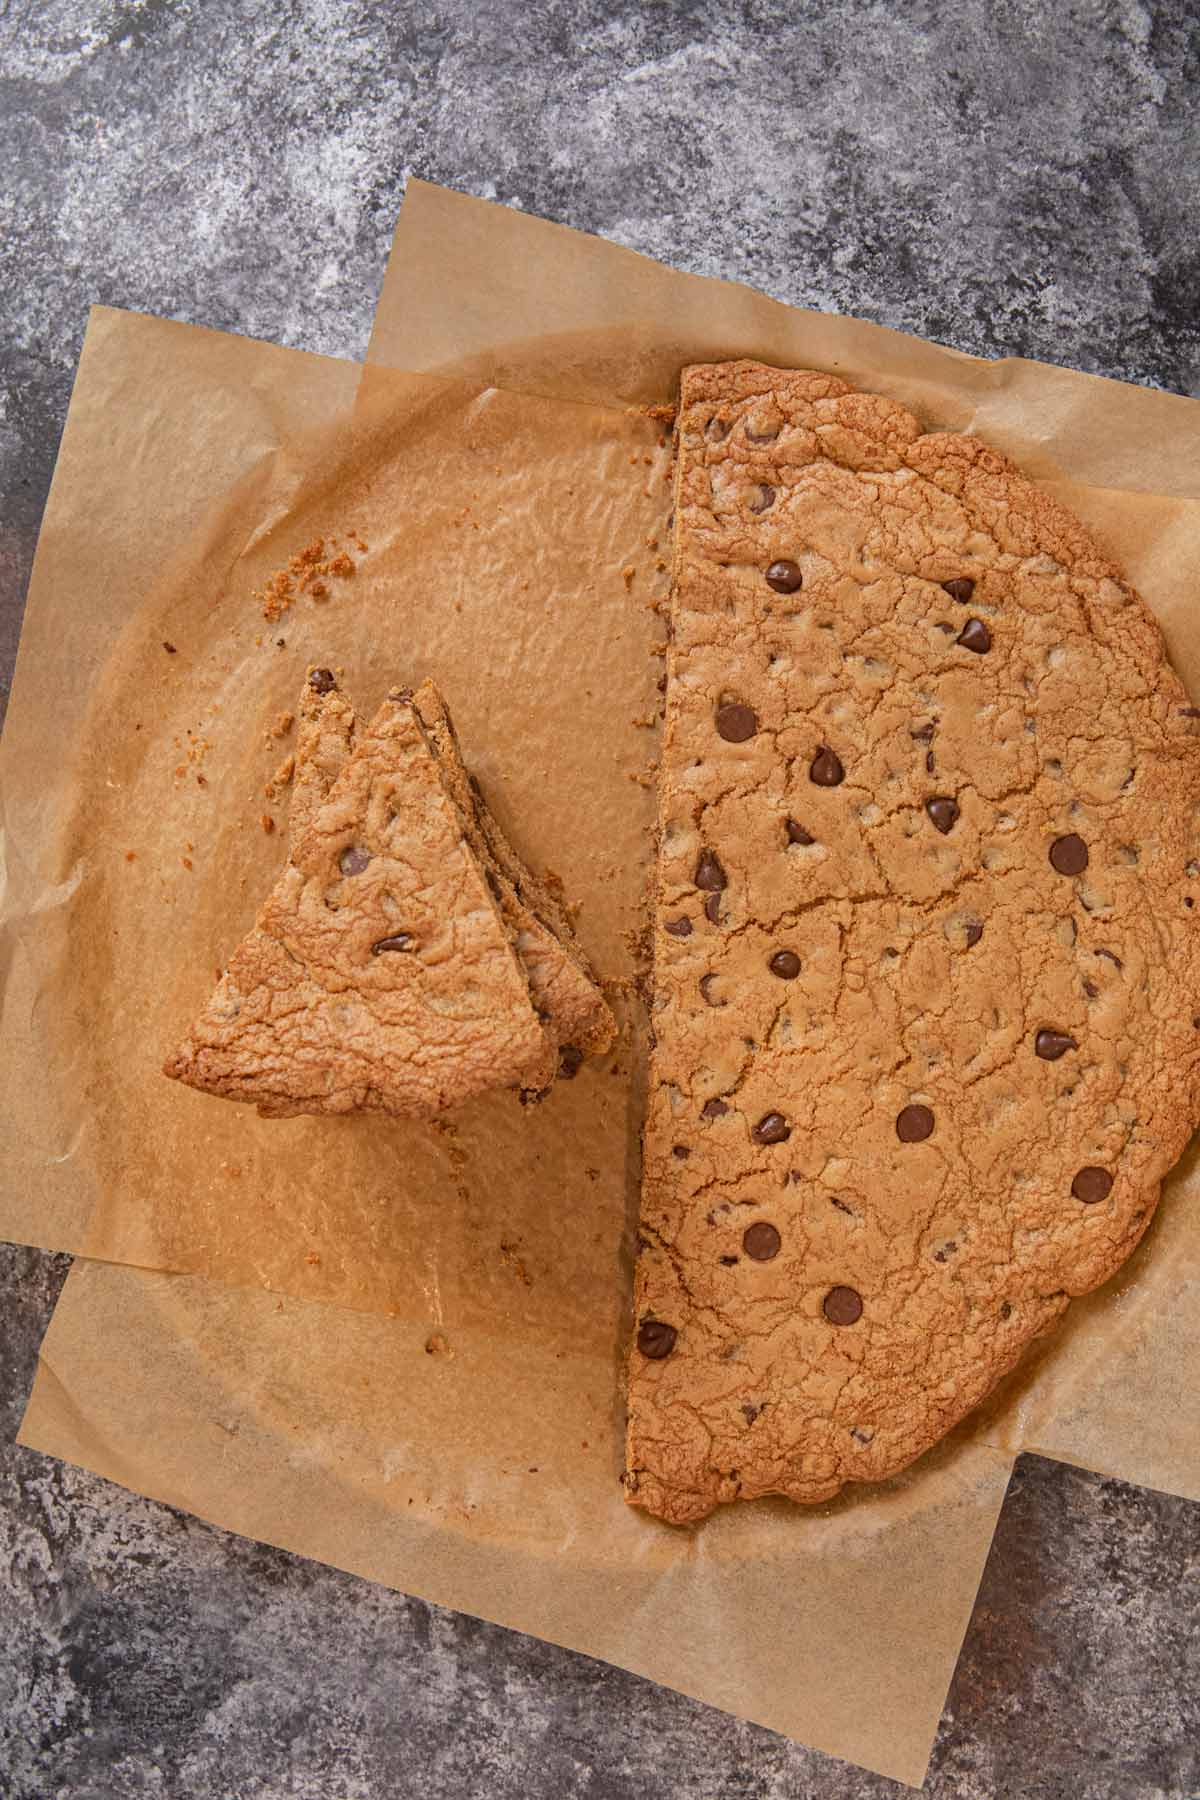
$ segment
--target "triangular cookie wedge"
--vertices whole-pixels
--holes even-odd
[[[465,766],[449,709],[434,683],[426,681],[412,698],[439,764],[442,779],[458,809],[464,834],[485,872],[528,976],[532,1000],[560,1049],[560,1074],[573,1076],[582,1059],[608,1050],[616,1033],[615,1020],[580,947],[564,907],[519,858],[488,808],[479,785]],[[355,714],[329,670],[312,671],[301,698],[290,828],[293,843],[298,840],[313,811],[328,791],[354,740]]]
[[[292,858],[185,1043],[165,1064],[165,1073],[211,1093],[256,1104],[267,1116],[372,1111],[427,1118],[496,1086],[542,1087],[552,1077],[555,1046],[530,1001],[528,981],[482,867],[472,852],[419,716],[407,696],[391,696],[363,731],[324,799],[306,816],[309,776],[301,776],[301,826],[292,843]],[[338,708],[331,711],[341,732],[346,722]],[[311,785],[320,786],[315,758]]]

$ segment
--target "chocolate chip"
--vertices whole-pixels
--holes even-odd
[[[711,986],[718,978],[715,974],[709,973],[701,977],[698,985],[702,996],[709,1006],[719,1007],[728,1004],[725,1000],[718,998],[714,999],[711,992]]]
[[[378,940],[372,946],[372,955],[378,955],[390,952],[400,952],[409,950],[412,944],[412,936],[408,933],[401,932]]]
[[[925,802],[925,810],[936,829],[943,835],[948,834],[960,816],[960,810],[954,798],[943,796],[933,796]]]
[[[681,916],[666,922],[664,928],[668,934],[678,938],[686,938],[692,934],[693,928],[691,920],[686,916]]]
[[[762,1262],[772,1260],[778,1253],[781,1247],[780,1233],[775,1226],[765,1221],[758,1221],[747,1228],[743,1236],[743,1247],[747,1255],[754,1260]]]
[[[954,600],[962,604],[969,602],[974,592],[975,583],[972,578],[960,577],[941,583],[942,589]]]
[[[927,1106],[920,1104],[910,1104],[901,1110],[895,1121],[896,1134],[901,1142],[910,1143],[922,1142],[933,1134],[935,1121],[933,1112]]]
[[[1119,970],[1123,968],[1123,964],[1120,958],[1109,950],[1105,948],[1098,948],[1095,952],[1095,954],[1108,960]]]
[[[704,909],[706,917],[712,924],[719,924],[721,920],[721,896],[719,892],[709,893],[704,903]]]
[[[752,1403],[747,1402],[742,1404],[740,1409],[748,1425],[755,1421],[762,1409],[758,1406]]]
[[[827,746],[822,746],[810,766],[810,780],[816,785],[830,787],[840,784],[844,778],[844,768],[836,753]]]
[[[801,962],[798,956],[792,951],[786,949],[775,952],[769,960],[768,966],[771,973],[783,980],[794,980],[801,972]]]
[[[651,1360],[661,1360],[668,1356],[674,1348],[677,1340],[677,1330],[667,1322],[656,1320],[645,1320],[640,1325],[637,1336],[637,1346],[642,1355]]]
[[[731,1110],[727,1103],[719,1098],[710,1098],[701,1109],[701,1117],[710,1120],[726,1115]]]
[[[1179,715],[1189,718],[1200,718],[1200,708],[1190,706],[1183,708],[1178,708]]]
[[[788,818],[786,824],[787,842],[807,846],[811,845],[816,841],[809,832],[794,819]]]
[[[732,743],[745,742],[756,734],[758,727],[757,716],[751,707],[741,703],[726,703],[719,708],[715,716],[716,729],[721,738]]]
[[[1107,1198],[1113,1188],[1113,1176],[1104,1168],[1096,1166],[1084,1166],[1078,1170],[1072,1182],[1071,1190],[1073,1195],[1084,1204],[1095,1204],[1101,1202]]]
[[[690,1147],[682,1144],[676,1144],[673,1148],[673,1155],[678,1159],[682,1160],[687,1159],[690,1155]]]
[[[340,853],[338,865],[342,876],[353,876],[363,872],[371,861],[370,853],[357,846],[349,846]]]
[[[758,515],[768,509],[774,502],[776,498],[776,489],[768,483],[759,483],[758,498],[750,503],[749,511]]]
[[[943,1247],[934,1253],[933,1261],[944,1264],[948,1259],[950,1255],[956,1252],[958,1247],[955,1240],[948,1240]]]
[[[309,685],[316,693],[328,693],[337,687],[336,679],[332,671],[326,668],[319,668],[312,671],[308,678]]]
[[[560,1049],[558,1068],[558,1077],[563,1080],[574,1080],[584,1060],[584,1053],[576,1047],[568,1045]]]
[[[863,1307],[861,1296],[852,1287],[838,1285],[831,1289],[826,1295],[823,1302],[823,1312],[828,1321],[839,1326],[849,1326],[855,1324],[862,1315]]]
[[[165,652],[172,655],[177,654],[177,647],[171,641],[163,640],[162,645]]]
[[[1057,838],[1051,845],[1049,851],[1049,861],[1057,872],[1066,876],[1074,876],[1080,874],[1088,867],[1089,853],[1087,845],[1081,837],[1072,833]]]
[[[711,850],[706,849],[701,852],[696,867],[694,878],[695,886],[704,891],[718,893],[725,889],[727,884],[725,872],[718,858]]]
[[[720,1264],[727,1267],[736,1266],[740,1259],[736,1255],[728,1254],[722,1254],[718,1259]]]
[[[772,1111],[764,1115],[753,1128],[752,1137],[758,1144],[771,1145],[785,1141],[791,1134],[791,1127],[781,1113]]]
[[[978,654],[983,654],[990,650],[992,643],[990,632],[984,623],[977,618],[971,618],[956,639],[959,645]]]
[[[973,947],[982,937],[984,928],[981,922],[973,921],[968,921],[965,930],[967,947]]]
[[[936,767],[934,754],[931,750],[926,753],[925,762],[926,772],[930,774],[934,773]]]
[[[1058,1060],[1068,1051],[1078,1047],[1076,1040],[1067,1034],[1053,1028],[1043,1028],[1038,1030],[1035,1039],[1035,1052],[1040,1059],[1051,1061]]]
[[[768,585],[776,592],[783,594],[790,594],[799,590],[802,584],[802,572],[796,563],[789,559],[778,559],[768,566],[765,577]]]
[[[709,420],[706,428],[707,434],[711,441],[718,442],[723,441],[729,434],[732,428],[733,421],[724,419],[717,415],[713,415]]]

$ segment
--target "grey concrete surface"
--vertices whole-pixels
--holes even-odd
[[[29,567],[90,302],[137,308],[344,356],[362,353],[405,178],[412,172],[594,230],[700,272],[737,276],[788,300],[861,314],[984,354],[1021,353],[1194,394],[1200,390],[1200,18],[1192,1],[814,0],[529,0],[395,0],[0,0],[0,699],[7,690]],[[5,1800],[326,1800],[685,1796],[714,1800],[869,1800],[903,1791],[598,1664],[242,1541],[12,1446],[40,1340],[65,1269],[63,1259],[3,1248],[0,1258],[0,1788]],[[1019,1464],[943,1720],[927,1792],[941,1800],[1186,1800],[1200,1793],[1196,1578],[1200,1512],[1182,1502],[1027,1457]]]

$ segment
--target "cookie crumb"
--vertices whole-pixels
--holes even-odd
[[[434,1331],[426,1340],[424,1347],[426,1355],[438,1355],[452,1357],[454,1353],[448,1339],[442,1331]]]

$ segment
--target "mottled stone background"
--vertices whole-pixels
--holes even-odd
[[[89,304],[100,300],[351,357],[362,353],[404,182],[410,171],[607,235],[693,270],[743,278],[787,300],[853,312],[987,354],[1015,352],[1192,393],[1200,392],[1200,17],[1194,0],[890,0],[560,0],[393,0],[0,0],[0,671],[7,684],[33,548]],[[65,1259],[0,1250],[0,1792],[6,1800],[320,1800],[700,1796],[705,1800],[867,1800],[904,1791],[603,1666],[241,1541],[11,1446]],[[1197,1582],[1200,1510],[1028,1457],[1019,1463],[941,1729],[927,1791],[941,1800],[1186,1800],[1200,1792]]]

